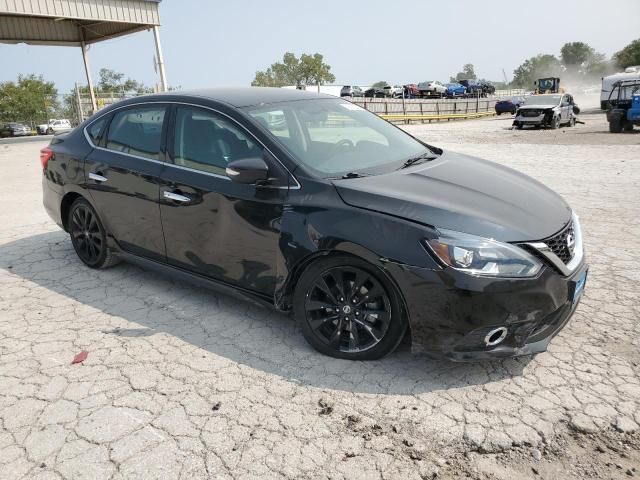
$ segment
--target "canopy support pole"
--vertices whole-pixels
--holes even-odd
[[[94,90],[93,83],[91,75],[88,54],[88,48],[84,40],[81,44],[83,59],[86,75],[88,85],[93,109],[93,113],[97,113],[97,103]]]
[[[160,75],[160,87],[162,92],[167,92],[167,86],[166,75],[163,57],[160,39],[159,27],[154,25],[153,30],[157,57],[157,61]]]

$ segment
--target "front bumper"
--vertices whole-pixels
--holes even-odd
[[[451,269],[433,270],[397,264],[389,270],[403,293],[410,322],[413,351],[426,352],[456,361],[465,361],[536,354],[545,351],[551,340],[568,323],[580,300],[572,301],[577,282],[589,269],[584,261],[566,278],[550,266],[545,266],[537,277],[529,279],[488,278],[468,275]],[[507,327],[507,335],[499,345],[491,347],[485,345],[485,338],[489,332],[498,327]]]

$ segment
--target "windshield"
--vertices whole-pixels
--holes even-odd
[[[433,155],[432,151],[423,144],[379,117],[350,102],[330,99],[312,99],[279,103],[257,108],[249,107],[246,112],[276,138],[298,161],[318,176],[325,178],[339,177],[351,172],[367,175],[386,173],[399,168],[408,160],[423,155]]]
[[[635,83],[631,84],[624,84],[620,85],[620,84],[615,85],[610,96],[612,100],[618,100],[616,99],[625,100],[630,100],[636,94],[640,93],[640,83]]]
[[[542,105],[555,106],[559,104],[561,100],[562,95],[532,95],[525,98],[525,105]]]

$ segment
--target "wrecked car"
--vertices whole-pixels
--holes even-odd
[[[521,129],[526,126],[532,126],[536,128],[545,127],[556,129],[563,125],[571,127],[575,126],[577,118],[576,116],[580,111],[572,96],[568,94],[537,94],[525,97],[524,104],[518,108],[513,124],[514,127]]]
[[[456,361],[540,353],[571,318],[584,292],[587,270],[579,217],[557,193],[523,174],[494,163],[432,146],[352,103],[332,96],[284,89],[238,88],[163,93],[125,100],[105,108],[69,133],[55,136],[41,154],[44,205],[51,218],[66,231],[80,260],[91,269],[105,268],[123,260],[293,314],[309,344],[326,355],[353,360],[372,360],[388,355],[405,339],[416,347]]]

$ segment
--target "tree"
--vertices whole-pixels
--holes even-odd
[[[384,81],[379,81],[372,84],[372,88],[379,88],[381,89],[389,85],[388,82]]]
[[[564,44],[561,50],[561,54],[560,58],[563,64],[567,67],[575,67],[579,68],[591,60],[596,53],[594,49],[584,42],[572,42]]]
[[[16,83],[12,81],[0,83],[0,121],[21,121],[35,124],[46,120],[51,117],[58,108],[57,90],[53,82],[45,81],[42,76],[31,75],[19,75]]]
[[[306,54],[302,54],[299,60],[291,51],[284,54],[282,62],[278,62],[274,63],[264,71],[260,71],[256,72],[255,77],[251,84],[252,86],[273,87],[280,87],[292,85],[298,86],[317,85],[322,85],[326,83],[335,81],[335,77],[330,71],[331,67],[324,62],[323,55],[316,53],[312,55]]]
[[[143,93],[152,93],[154,89],[147,87],[141,82],[136,81],[130,78],[124,80],[124,74],[107,68],[102,68],[99,72],[99,79],[97,87],[97,91],[101,93],[124,93],[128,92]]]
[[[524,88],[533,88],[534,81],[539,78],[548,77],[559,77],[562,70],[561,64],[558,58],[550,54],[541,54],[527,60],[514,70],[514,78],[511,84],[515,87]]]
[[[584,75],[595,76],[601,76],[604,72],[608,70],[608,63],[604,54],[597,52],[590,46],[583,42],[570,42],[562,46],[560,60],[567,71]]]
[[[451,77],[452,82],[457,82],[461,80],[468,80],[477,78],[475,72],[474,65],[469,63],[464,65],[461,72],[458,72],[455,78]]]
[[[640,39],[636,39],[628,45],[621,50],[615,53],[613,57],[618,67],[622,68],[626,68],[630,66],[640,65]]]

